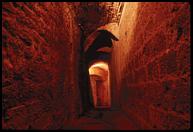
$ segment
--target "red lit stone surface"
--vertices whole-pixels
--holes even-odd
[[[190,8],[188,3],[147,3],[138,3],[137,13],[136,18],[134,14],[132,19],[135,19],[133,26],[132,38],[127,37],[131,29],[131,25],[128,23],[124,23],[128,18],[123,13],[122,24],[120,21],[120,27],[121,31],[120,36],[120,40],[115,44],[114,51],[112,55],[113,58],[112,69],[119,68],[115,76],[119,76],[116,87],[121,89],[119,95],[122,110],[126,113],[139,121],[143,129],[186,129],[190,128]]]
[[[156,129],[167,130],[190,129],[190,4],[187,2],[130,2],[44,2],[3,2],[2,5],[2,129],[36,129],[46,129],[50,130],[61,129],[76,129],[95,130],[108,129],[123,130]],[[111,108],[107,109],[91,109],[84,112],[82,98],[87,90],[84,76],[89,77],[84,68],[86,67],[83,48],[83,44],[87,37],[98,28],[113,22],[118,24],[118,41],[113,41],[113,45],[110,50],[109,66],[111,101]],[[105,50],[99,51],[95,52],[105,52]]]
[[[66,3],[45,3],[15,2],[17,3],[3,2],[2,21],[2,36],[3,42],[2,47],[3,63],[2,72],[3,78],[2,82],[3,102],[3,128],[16,129],[47,129],[50,127],[53,129],[61,127],[64,123],[62,121],[70,116],[75,118],[79,112],[76,107],[80,107],[79,96],[77,88],[77,80],[74,72],[77,64],[77,55],[75,54],[78,49],[75,45],[79,45],[79,29],[76,24],[74,17],[75,13],[69,11],[71,7]]]

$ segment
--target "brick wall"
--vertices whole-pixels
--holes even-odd
[[[136,16],[134,12],[128,18],[127,16],[131,7],[125,5],[125,11],[123,11],[123,15],[120,22],[120,40],[114,44],[112,56],[112,65],[115,69],[114,76],[118,76],[116,89],[120,88],[120,101],[121,107],[126,114],[135,118],[137,123],[135,125],[142,129],[188,129],[190,126],[190,8],[189,3],[151,3],[148,2],[144,3],[140,3],[136,6]],[[132,18],[134,22],[131,24]]]
[[[2,92],[3,100],[2,123],[4,129],[55,129],[64,127],[68,120],[76,118],[81,111],[81,106],[78,86],[79,46],[80,37],[77,18],[73,3],[58,3],[50,2],[42,3],[18,2],[20,3],[4,2],[2,8],[2,57]],[[111,72],[111,83],[113,96],[112,99],[113,106],[121,107],[123,111],[139,129],[185,129],[189,128],[190,116],[190,10],[189,3],[139,3],[129,2],[124,4],[122,15],[119,25],[120,29],[120,37],[118,42],[114,42],[112,51],[112,55],[110,68]],[[84,30],[89,30],[92,24]],[[104,19],[104,23],[109,22]]]
[[[75,14],[71,8],[67,3],[61,3],[47,2],[43,3],[39,2],[4,2],[2,12],[2,42],[3,40],[2,49],[3,60],[2,67],[2,79],[3,113],[2,120],[4,129],[52,129],[61,128],[63,124],[63,120],[74,118],[79,114],[80,110],[79,94],[77,85],[78,54],[77,54],[79,42],[79,29],[75,20]]]

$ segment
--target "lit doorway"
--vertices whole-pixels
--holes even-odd
[[[96,62],[89,67],[90,84],[91,84],[92,97],[94,105],[94,108],[110,108],[111,104],[110,89],[109,70],[108,64],[104,62],[100,61],[99,61],[97,62]]]

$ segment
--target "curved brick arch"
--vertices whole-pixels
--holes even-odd
[[[97,49],[97,52],[100,52],[111,53],[112,49],[112,48],[105,46],[107,47],[104,47]]]
[[[116,40],[116,41],[118,40],[119,32],[118,24],[116,23],[110,23],[108,24],[107,24],[98,28],[95,32],[91,33],[87,38],[84,44],[84,51],[85,53],[88,49],[93,43],[96,38],[100,35],[100,31],[106,31],[112,35],[112,39]]]

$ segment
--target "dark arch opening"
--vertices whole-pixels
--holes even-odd
[[[84,74],[84,84],[85,82],[84,89],[84,95],[82,96],[85,96],[83,101],[84,106],[85,105],[85,111],[88,111],[95,108],[93,97],[91,82],[89,72],[89,68],[92,64],[93,63],[97,61],[102,61],[107,63],[107,65],[109,65],[109,61],[111,57],[111,53],[108,52],[98,51],[97,50],[104,47],[108,47],[111,48],[113,44],[112,41],[113,40],[118,40],[113,34],[106,30],[98,30],[95,37],[84,52],[84,70],[83,68]],[[86,105],[84,103],[88,103]],[[111,93],[108,94],[111,95]],[[109,78],[110,80],[110,77]]]

